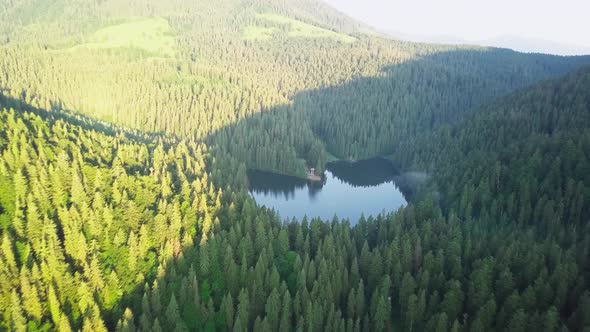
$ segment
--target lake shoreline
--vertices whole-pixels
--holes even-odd
[[[248,192],[258,205],[273,209],[282,217],[299,219],[304,216],[303,211],[309,217],[318,217],[324,219],[329,219],[336,215],[341,218],[356,222],[361,215],[376,215],[386,212],[392,212],[408,204],[405,194],[394,181],[396,174],[391,164],[385,159],[374,158],[366,161],[353,163],[341,161],[328,163],[326,168],[321,177],[316,175],[322,181],[311,181],[306,178],[302,178],[265,171],[255,170],[248,170],[249,182]]]

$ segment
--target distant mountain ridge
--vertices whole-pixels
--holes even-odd
[[[590,46],[579,45],[536,38],[529,38],[516,36],[504,35],[488,39],[476,40],[471,40],[459,38],[451,35],[425,35],[413,34],[395,31],[382,31],[382,33],[397,39],[415,42],[454,45],[476,45],[500,48],[505,48],[520,52],[529,53],[540,53],[569,56],[574,55],[590,55]]]
[[[482,45],[487,45],[497,47],[509,48],[521,52],[554,54],[561,55],[590,55],[590,46],[579,45],[534,38],[528,38],[515,36],[503,35],[495,38],[479,41],[478,43]]]

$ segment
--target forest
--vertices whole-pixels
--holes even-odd
[[[590,56],[562,57],[475,46],[430,45],[389,39],[315,0],[130,1],[126,0],[16,0],[0,2],[0,331],[590,331]],[[321,172],[329,159],[358,160],[377,156],[385,158],[402,172],[419,171],[429,175],[406,206],[393,213],[363,217],[359,220],[283,219],[276,211],[260,206],[249,196],[247,170],[263,170],[303,177],[309,166]]]

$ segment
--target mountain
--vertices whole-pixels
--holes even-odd
[[[257,13],[270,13],[291,18],[332,30],[338,30],[344,32],[352,32],[365,29],[362,25],[341,14],[319,1],[309,0],[296,1],[292,0],[222,0],[214,3],[210,1],[190,2],[176,0],[169,2],[117,0],[98,1],[90,0],[57,0],[53,1],[33,0],[4,1],[0,6],[0,17],[4,18],[0,30],[3,36],[0,40],[9,43],[39,43],[45,45],[58,45],[64,43],[79,43],[95,31],[106,26],[114,26],[124,33],[118,37],[125,38],[126,27],[116,27],[117,23],[124,23],[138,18],[163,17],[170,23],[176,33],[181,34],[185,38],[206,37],[225,38],[241,34],[243,28],[250,27],[255,28],[266,21],[267,30],[274,25],[271,19],[257,17]],[[281,22],[279,17],[278,24],[290,24],[289,20]],[[308,31],[312,33],[319,31]]]
[[[174,1],[86,0],[9,0],[0,6],[0,330],[33,331],[200,331],[204,330],[311,331],[583,330],[590,328],[588,179],[590,57],[564,57],[522,53],[488,47],[436,45],[389,40],[317,1],[271,0]],[[386,155],[400,171],[427,174],[407,207],[387,215],[363,217],[351,226],[350,220],[281,220],[276,212],[260,206],[247,194],[247,169],[260,169],[300,176],[310,167],[323,170],[329,156],[347,160]]]
[[[537,38],[530,38],[517,36],[503,35],[492,38],[479,40],[469,40],[450,35],[425,35],[411,34],[395,31],[383,31],[383,33],[396,39],[415,42],[455,45],[479,45],[500,48],[506,48],[525,53],[539,53],[568,56],[581,55],[586,55],[590,54],[590,47],[588,46],[553,41]]]
[[[452,35],[427,35],[408,33],[403,32],[399,31],[389,30],[383,30],[382,33],[395,39],[411,42],[427,43],[436,44],[459,45],[476,45],[479,43],[469,41]]]
[[[489,39],[476,42],[477,44],[498,47],[510,48],[511,49],[522,52],[535,53],[541,53],[561,55],[585,55],[590,54],[590,46],[579,45],[553,41],[536,38],[527,38],[515,36],[504,35]]]
[[[204,140],[238,158],[247,167],[278,171],[294,175],[304,174],[304,163],[322,170],[329,152],[341,158],[356,159],[391,153],[402,138],[456,119],[474,108],[517,89],[566,72],[590,61],[590,57],[561,57],[533,54],[522,54],[506,50],[473,46],[449,46],[392,41],[367,31],[359,24],[316,1],[243,1],[158,3],[116,0],[101,2],[86,0],[68,1],[53,1],[47,10],[37,10],[42,3],[34,1],[14,1],[2,11],[6,22],[17,22],[2,29],[8,41],[1,50],[0,66],[5,74],[0,80],[4,94],[43,109],[65,109],[136,130],[153,133],[167,133]],[[260,129],[261,121],[271,122],[257,137],[247,133]],[[269,115],[269,120],[260,120],[260,114]]]
[[[500,220],[541,225],[552,234],[556,224],[562,222],[584,228],[589,217],[586,213],[590,210],[584,197],[589,191],[590,179],[584,170],[587,166],[588,136],[590,128],[589,106],[590,66],[572,72],[561,78],[546,81],[485,106],[458,122],[421,136],[417,141],[406,142],[394,156],[407,169],[417,169],[433,175],[436,189],[444,201],[443,205],[465,218],[491,219],[496,223]]]

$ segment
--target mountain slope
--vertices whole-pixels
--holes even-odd
[[[542,226],[549,234],[560,224],[584,226],[588,221],[590,182],[588,175],[590,143],[590,68],[586,67],[571,73],[562,78],[541,83],[483,108],[456,124],[422,136],[416,142],[406,143],[393,157],[408,169],[420,169],[431,173],[446,206],[467,218],[478,218],[509,221]]]
[[[68,114],[33,109],[19,101],[1,100],[17,110],[0,109],[0,226],[3,234],[0,249],[0,308],[3,313],[2,328],[40,330],[52,329],[93,331],[118,330],[293,330],[307,326],[319,330],[446,330],[450,329],[499,330],[523,328],[553,331],[564,325],[575,331],[588,326],[588,223],[572,216],[580,210],[584,219],[586,208],[568,194],[551,204],[539,203],[541,214],[524,214],[521,222],[511,214],[521,207],[498,214],[485,200],[485,184],[496,185],[489,166],[497,150],[501,151],[501,192],[492,194],[495,199],[509,193],[511,182],[520,182],[525,188],[539,181],[587,176],[585,154],[576,152],[577,161],[565,158],[571,140],[563,140],[570,126],[572,135],[588,132],[588,70],[526,90],[476,114],[461,124],[451,136],[443,129],[415,145],[417,161],[440,164],[441,172],[432,174],[442,188],[445,181],[456,187],[471,175],[483,182],[472,197],[453,199],[451,213],[445,214],[429,199],[388,216],[362,218],[354,228],[346,221],[323,222],[319,220],[281,223],[273,212],[257,207],[244,193],[217,190],[208,180],[214,172],[232,173],[206,154],[204,146],[163,136],[125,137],[119,127],[110,131],[83,117],[75,125]],[[568,166],[572,161],[582,169],[549,177],[535,171],[523,178],[519,171],[529,168],[526,151],[504,146],[494,131],[503,124],[518,145],[553,149]],[[483,156],[455,164],[463,155]],[[544,191],[550,200],[559,197],[558,191]],[[558,121],[548,121],[556,113],[564,117]],[[589,138],[579,141],[584,152]],[[427,160],[429,150],[439,159]],[[542,165],[552,160],[540,158]],[[456,169],[449,181],[450,169]]]
[[[64,331],[81,328],[97,331],[106,329],[103,320],[117,319],[123,295],[132,293],[136,288],[155,274],[158,260],[164,261],[192,244],[196,237],[206,237],[219,213],[221,194],[207,179],[203,156],[207,147],[161,138],[157,141],[128,138],[124,135],[102,131],[100,125],[83,119],[76,124],[63,117],[19,105],[17,110],[0,108],[0,229],[2,236],[0,254],[0,306],[2,313],[2,328],[20,330],[26,324],[30,330],[54,329]]]
[[[167,133],[204,140],[235,156],[238,150],[248,155],[239,159],[246,167],[272,170],[292,174],[304,174],[304,165],[314,165],[323,170],[328,150],[340,158],[355,159],[392,153],[402,140],[460,118],[474,109],[514,90],[566,72],[590,61],[590,57],[562,57],[522,54],[505,50],[475,47],[457,47],[399,42],[362,32],[364,28],[316,1],[225,1],[213,4],[208,1],[172,4],[120,1],[95,2],[53,1],[52,6],[67,8],[48,18],[49,12],[33,12],[35,1],[18,1],[4,13],[21,13],[16,17],[32,16],[33,25],[10,34],[11,41],[0,49],[0,88],[3,94],[43,109],[65,109],[144,132]],[[260,132],[258,116],[261,112],[273,123]],[[72,11],[87,23],[67,20]],[[255,130],[262,134],[252,137],[243,133]],[[250,158],[260,153],[277,157]],[[79,32],[71,35],[66,29]]]
[[[219,37],[220,33],[234,36],[247,26],[256,22],[256,12],[268,12],[289,17],[296,20],[302,20],[310,24],[347,33],[368,29],[353,20],[334,10],[320,1],[310,0],[301,1],[285,0],[232,0],[187,2],[178,0],[162,2],[144,0],[140,1],[118,0],[99,1],[87,0],[60,0],[52,1],[32,0],[5,1],[0,6],[0,17],[4,19],[0,26],[0,42],[19,43],[40,43],[44,45],[58,45],[69,40],[76,40],[94,29],[131,18],[160,16],[170,21],[174,28],[186,37],[197,35],[204,37],[211,35]]]
[[[529,330],[533,331],[582,330],[590,327],[589,216],[589,71],[585,69],[539,84],[590,63],[589,57],[561,57],[522,54],[505,50],[396,42],[366,32],[365,28],[316,1],[272,0],[243,1],[11,0],[0,3],[0,249],[0,330],[165,331],[254,331]],[[300,175],[308,167],[324,168],[328,151],[348,160],[388,153],[406,171],[426,171],[430,179],[407,207],[393,214],[362,218],[352,228],[349,220],[302,220],[283,223],[275,212],[259,206],[245,192],[247,168],[259,168]]]

